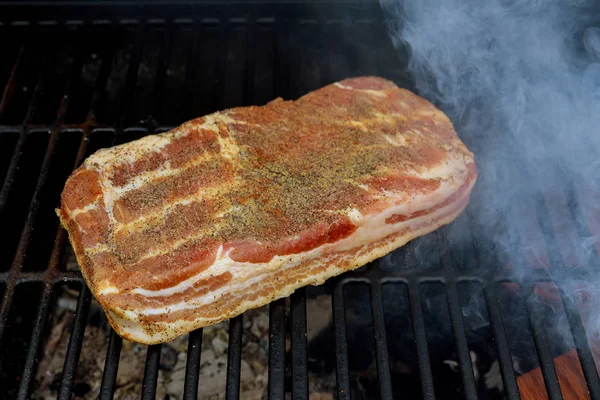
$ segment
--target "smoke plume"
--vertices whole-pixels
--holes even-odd
[[[589,311],[583,313],[588,337],[597,337],[600,331],[600,281],[594,267],[600,222],[599,172],[600,164],[600,27],[599,11],[591,2],[559,0],[444,0],[380,0],[389,20],[390,31],[395,46],[409,53],[408,68],[419,94],[440,107],[452,120],[460,137],[475,154],[480,176],[468,213],[472,226],[471,236],[510,258],[516,279],[525,282],[536,268],[545,268],[556,283],[573,300]],[[521,263],[515,254],[523,254]]]

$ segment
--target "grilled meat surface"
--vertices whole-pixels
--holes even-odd
[[[337,82],[310,93],[295,101],[275,100],[266,105],[230,109],[187,122],[172,131],[96,152],[68,179],[63,192],[59,217],[69,236],[84,277],[117,333],[129,340],[150,344],[163,342],[200,327],[233,317],[244,311],[288,295],[301,286],[321,283],[333,276],[365,264],[453,220],[466,205],[477,175],[473,156],[459,139],[447,117],[430,103],[382,78],[360,77]]]

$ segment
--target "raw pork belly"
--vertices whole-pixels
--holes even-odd
[[[67,230],[85,280],[104,309],[115,331],[128,340],[150,344],[164,342],[200,327],[218,322],[288,295],[301,286],[320,284],[329,278],[365,264],[453,220],[466,205],[477,176],[473,156],[456,135],[449,119],[429,102],[379,77],[360,77],[337,82],[310,93],[295,101],[275,100],[266,105],[231,109],[192,120],[169,132],[96,152],[69,178],[64,189],[59,217]]]

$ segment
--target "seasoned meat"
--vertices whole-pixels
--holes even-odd
[[[466,205],[477,176],[473,156],[456,135],[449,119],[430,103],[382,78],[360,77],[337,82],[310,93],[295,101],[276,100],[266,105],[231,109],[192,120],[169,132],[96,152],[69,178],[63,192],[59,217],[69,236],[86,282],[104,309],[115,331],[129,340],[148,344],[163,342],[200,327],[221,321],[290,294],[302,285],[319,284],[333,276],[365,264],[453,220]]]

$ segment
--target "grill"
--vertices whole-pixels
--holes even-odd
[[[400,87],[413,88],[407,68],[407,53],[393,48],[379,5],[370,3],[306,4],[207,4],[93,6],[72,2],[69,7],[17,6],[0,8],[0,35],[4,50],[0,65],[0,180],[0,218],[3,234],[0,256],[0,397],[25,399],[35,395],[38,367],[46,346],[50,346],[49,326],[64,288],[78,292],[71,323],[63,328],[69,337],[60,377],[53,386],[60,400],[78,396],[77,372],[90,318],[91,296],[78,270],[68,267],[71,249],[54,213],[66,177],[94,150],[167,130],[188,119],[228,107],[264,103],[276,97],[293,98],[344,77],[373,74],[394,80]],[[537,268],[521,280],[513,272],[529,263],[519,234],[507,229],[503,232],[515,246],[510,256],[481,240],[483,228],[472,219],[480,190],[487,190],[484,168],[471,206],[454,224],[412,242],[386,258],[336,278],[317,288],[305,288],[268,306],[268,399],[308,399],[314,352],[306,336],[311,320],[306,303],[319,294],[331,299],[331,338],[315,354],[327,347],[334,348],[335,397],[343,399],[366,397],[399,398],[406,392],[409,398],[484,398],[480,376],[474,372],[472,323],[469,305],[477,304],[477,320],[483,320],[489,333],[487,345],[500,370],[505,398],[516,399],[523,395],[515,369],[515,351],[504,298],[507,291],[518,292],[517,300],[527,318],[516,322],[533,343],[534,366],[540,366],[548,399],[560,399],[564,390],[554,363],[555,349],[543,317],[546,309],[538,290],[552,283],[548,269]],[[600,399],[600,382],[577,303],[559,289],[559,313],[564,313],[584,378],[581,384],[592,399]],[[245,398],[240,388],[246,316],[240,316],[228,322],[225,399]],[[205,382],[201,380],[203,329],[189,334],[181,398],[195,399]],[[116,391],[123,341],[110,330],[99,388],[100,399],[112,399]],[[445,382],[436,372],[441,360],[431,324],[445,325],[439,329],[454,356],[457,392],[449,393]],[[146,347],[141,398],[155,398],[164,345]],[[552,214],[542,196],[534,198],[533,222],[539,224],[546,247],[556,249],[558,238],[551,225]],[[563,188],[577,235],[589,237],[574,187]],[[375,377],[368,388],[358,392],[357,366],[365,350]],[[402,381],[395,365],[404,350],[413,375],[420,378],[409,382]],[[582,279],[598,270],[595,254],[588,267],[567,272]],[[568,269],[556,252],[549,252],[551,268]],[[456,232],[468,232],[473,243],[457,245],[453,239]],[[528,169],[515,146],[511,151],[516,165]],[[462,137],[469,147],[477,151],[475,139]]]

